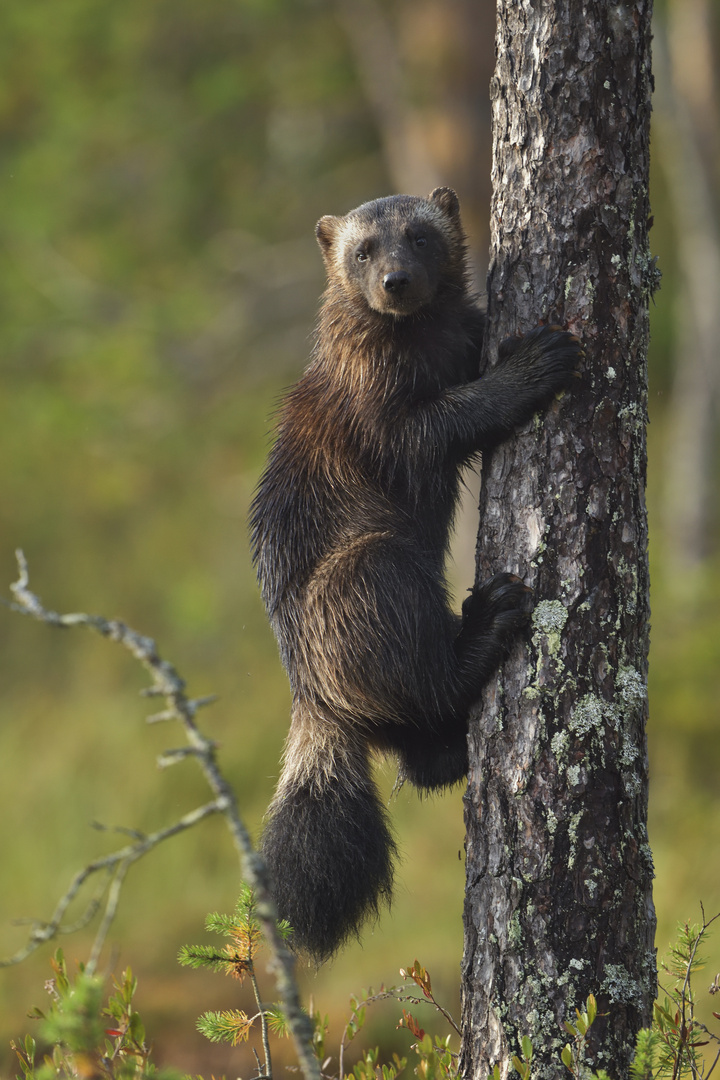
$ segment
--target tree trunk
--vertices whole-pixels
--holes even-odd
[[[655,986],[654,919],[651,890],[652,863],[647,834],[646,686],[649,614],[645,482],[646,359],[649,296],[657,276],[648,249],[648,155],[650,100],[650,0],[550,0],[532,4],[498,0],[497,67],[493,84],[493,205],[488,324],[489,356],[503,337],[547,321],[568,326],[582,337],[588,356],[576,388],[483,464],[478,578],[509,568],[522,575],[535,590],[536,607],[529,631],[486,692],[470,736],[471,767],[466,801],[467,871],[463,973],[463,1075],[485,1080],[496,1062],[506,1078],[521,1035],[530,1035],[534,1046],[532,1079],[563,1076],[559,1050],[569,1040],[561,1025],[594,992],[602,1014],[592,1029],[589,1058],[617,1078],[626,1076],[637,1029],[649,1021]]]

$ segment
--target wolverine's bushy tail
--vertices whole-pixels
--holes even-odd
[[[329,747],[306,744],[307,755],[299,761],[291,734],[284,770],[261,841],[261,849],[268,866],[274,898],[281,918],[287,920],[294,929],[293,947],[310,954],[318,964],[332,955],[347,937],[357,932],[367,914],[377,913],[380,902],[390,899],[396,846],[389,829],[387,816],[371,774],[365,746],[349,754],[346,745],[339,759],[328,759]]]

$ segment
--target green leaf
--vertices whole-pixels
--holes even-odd
[[[186,945],[181,947],[178,954],[178,962],[182,965],[198,969],[204,967],[217,971],[226,971],[233,966],[232,961],[226,954],[220,952],[212,946],[199,945],[195,946]]]
[[[290,1033],[285,1013],[280,1006],[274,1006],[265,1010],[265,1014],[269,1028],[275,1036],[283,1037],[287,1037]]]
[[[236,916],[240,917],[249,922],[255,922],[256,900],[253,892],[248,884],[243,883],[236,905],[235,912]]]
[[[531,1039],[527,1036],[523,1036],[521,1040],[521,1047],[524,1058],[527,1062],[531,1062],[533,1053],[533,1048]]]
[[[137,988],[137,979],[133,977],[131,968],[129,966],[123,974],[122,992],[125,1003],[129,1006],[131,1003]]]
[[[572,1069],[573,1063],[572,1054],[572,1050],[569,1044],[566,1044],[561,1053],[561,1060],[568,1069]]]
[[[655,1073],[655,1064],[656,1052],[661,1036],[657,1029],[647,1028],[638,1032],[636,1043],[635,1055],[630,1068],[630,1073],[632,1080],[651,1080]]]
[[[278,931],[283,940],[286,941],[290,940],[294,932],[293,928],[287,920],[285,919],[278,921],[277,926]]]
[[[140,1013],[134,1012],[129,1016],[129,1030],[136,1045],[141,1046],[145,1044],[145,1030],[139,1014]]]
[[[668,1028],[673,1031],[677,1031],[677,1026],[675,1018],[669,1011],[670,1003],[666,997],[663,1007],[657,1002],[654,1003],[654,1012],[656,1021],[661,1030],[665,1030]]]
[[[70,984],[67,973],[63,950],[58,947],[51,962],[51,965],[55,973],[55,979],[56,989],[62,998],[69,992]]]
[[[222,913],[214,912],[207,915],[205,921],[205,930],[216,933],[223,936],[232,936],[236,921],[232,916]]]
[[[229,1042],[236,1046],[238,1042],[247,1040],[253,1022],[244,1012],[237,1010],[207,1012],[197,1019],[197,1029],[212,1042]]]

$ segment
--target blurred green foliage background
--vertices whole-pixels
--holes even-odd
[[[123,0],[6,0],[0,17],[0,579],[14,580],[16,546],[28,556],[32,586],[50,608],[116,615],[157,640],[163,654],[179,667],[193,694],[219,693],[220,701],[201,716],[255,834],[272,792],[289,712],[289,693],[254,582],[246,536],[246,509],[268,448],[274,403],[304,365],[323,275],[312,229],[318,217],[401,188],[423,193],[439,180],[459,189],[481,281],[487,241],[489,158],[487,88],[493,61],[493,4],[462,0],[393,0],[381,10],[373,0]],[[163,725],[145,728],[142,673],[126,654],[86,633],[54,631],[0,609],[0,833],[1,839],[0,955],[10,955],[27,939],[28,927],[12,920],[48,916],[76,870],[124,838],[89,828],[93,822],[148,831],[169,823],[208,798],[190,761],[158,774],[154,758],[181,737]],[[720,740],[720,565],[712,490],[718,474],[714,411],[703,451],[709,477],[698,553],[687,559],[672,540],[673,507],[662,484],[670,461],[678,457],[673,417],[678,381],[684,272],[674,182],[655,155],[653,244],[665,276],[653,315],[649,492],[654,583],[651,671],[651,839],[657,862],[658,946],[663,950],[677,921],[720,910]],[[207,1075],[240,1068],[193,1030],[199,1011],[235,1005],[236,986],[177,967],[178,946],[201,939],[205,912],[234,908],[238,862],[220,820],[173,840],[130,873],[105,964],[116,972],[129,962],[140,979],[138,1003],[161,1059]],[[394,981],[416,954],[431,971],[438,996],[457,1001],[464,878],[461,792],[424,802],[403,789],[392,806],[403,858],[393,910],[327,969],[305,974],[305,990],[340,1029],[348,995],[364,986]],[[28,1030],[27,1009],[43,1004],[48,948],[22,965],[0,971],[0,1072],[13,1075],[8,1042]],[[87,956],[88,932],[63,941],[70,962]],[[460,537],[455,574],[463,588],[473,572]],[[384,51],[376,68],[362,34],[369,26]],[[715,6],[691,0],[712,19],[706,46],[716,49]],[[711,85],[703,114],[713,128],[717,89]],[[705,166],[712,180],[718,159],[704,140]],[[717,402],[717,375],[708,374],[707,398]],[[672,4],[659,10],[672,37]]]

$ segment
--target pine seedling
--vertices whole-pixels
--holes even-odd
[[[249,886],[243,885],[233,914],[210,913],[205,922],[206,930],[228,938],[228,943],[220,949],[213,946],[182,946],[177,959],[182,965],[194,968],[204,968],[232,976],[242,982],[248,977],[258,1011],[251,1015],[241,1010],[208,1011],[198,1018],[197,1029],[212,1042],[227,1042],[234,1046],[248,1040],[253,1027],[259,1022],[263,1049],[263,1063],[259,1068],[258,1080],[272,1080],[272,1065],[269,1042],[269,1033],[285,1036],[288,1032],[284,1015],[280,1007],[263,1005],[255,970],[256,956],[263,943],[262,934],[256,914],[256,900]],[[290,926],[284,922],[277,925],[286,940],[292,932]]]

